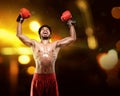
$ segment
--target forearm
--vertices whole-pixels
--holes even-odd
[[[70,26],[69,24],[70,32],[70,36],[75,42],[76,38],[76,33],[75,28],[73,24],[71,24]]]
[[[27,37],[23,35],[22,32],[22,24],[23,23],[19,22],[17,24],[17,32],[16,36],[23,42],[27,39],[24,39]]]
[[[21,34],[22,36],[22,23],[18,22],[17,27],[17,34],[15,34],[19,37]]]
[[[26,45],[31,46],[32,45],[32,41],[26,36],[22,34],[22,23],[20,22],[18,22],[17,29],[17,34],[16,34],[19,39]]]
[[[67,37],[63,39],[58,41],[56,46],[58,47],[62,47],[70,44],[74,41],[76,40],[76,33],[74,25],[74,24],[77,22],[72,20],[72,15],[69,10],[66,10],[66,11],[62,13],[61,20],[67,23],[67,24],[69,28],[70,33],[68,34],[71,34]]]
[[[16,20],[17,22],[17,30],[15,31],[17,31],[16,35],[24,44],[29,46],[33,45],[33,40],[30,39],[26,36],[22,34],[22,24],[24,20],[25,19],[30,17],[30,13],[29,10],[28,10],[24,8],[23,7],[20,11],[20,12]]]

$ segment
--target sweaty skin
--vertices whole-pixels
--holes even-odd
[[[50,34],[50,30],[46,27],[43,27],[41,30],[40,35],[39,33],[41,40],[40,42],[39,42],[35,40],[33,40],[22,34],[22,23],[18,22],[17,29],[17,34],[16,34],[19,39],[26,45],[30,47],[31,47],[32,51],[33,51],[33,55],[35,62],[36,67],[35,72],[36,73],[44,74],[55,73],[55,62],[57,58],[60,48],[70,44],[71,43],[76,40],[76,33],[74,27],[74,25],[69,26],[70,30],[70,36],[67,37],[60,40],[58,40],[54,42],[50,42],[50,38],[48,37],[52,34]]]
[[[32,47],[34,59],[36,64],[36,68],[35,72],[38,73],[47,73],[45,74],[50,73],[56,72],[55,71],[55,62],[60,48],[58,47],[57,49],[56,44],[58,42],[43,44],[35,41],[34,44],[36,45],[32,46]]]

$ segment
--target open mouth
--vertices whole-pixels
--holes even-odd
[[[43,34],[47,34],[47,31],[44,31]]]
[[[47,35],[47,33],[44,33],[44,35]]]

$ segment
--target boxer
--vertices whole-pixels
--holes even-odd
[[[24,20],[25,19],[29,18],[31,15],[29,11],[30,10],[25,9],[21,9],[19,15],[17,18],[17,34],[16,34],[19,39],[27,46],[31,47],[32,51],[33,51],[33,55],[35,62],[35,66],[36,66],[35,70],[31,84],[31,89],[30,96],[59,96],[58,85],[56,77],[55,68],[55,63],[59,52],[61,48],[66,46],[70,44],[76,40],[76,34],[75,27],[73,23],[74,23],[72,19],[72,15],[70,11],[68,10],[67,10],[62,14],[61,19],[62,22],[66,22],[68,24],[70,33],[69,32],[69,36],[64,38],[63,39],[52,42],[50,42],[50,40],[52,32],[51,27],[47,25],[44,25],[39,28],[38,33],[41,40],[42,41],[38,41],[31,39],[23,34],[22,31],[22,24]]]

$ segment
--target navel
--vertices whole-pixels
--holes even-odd
[[[37,51],[40,52],[40,50]]]

